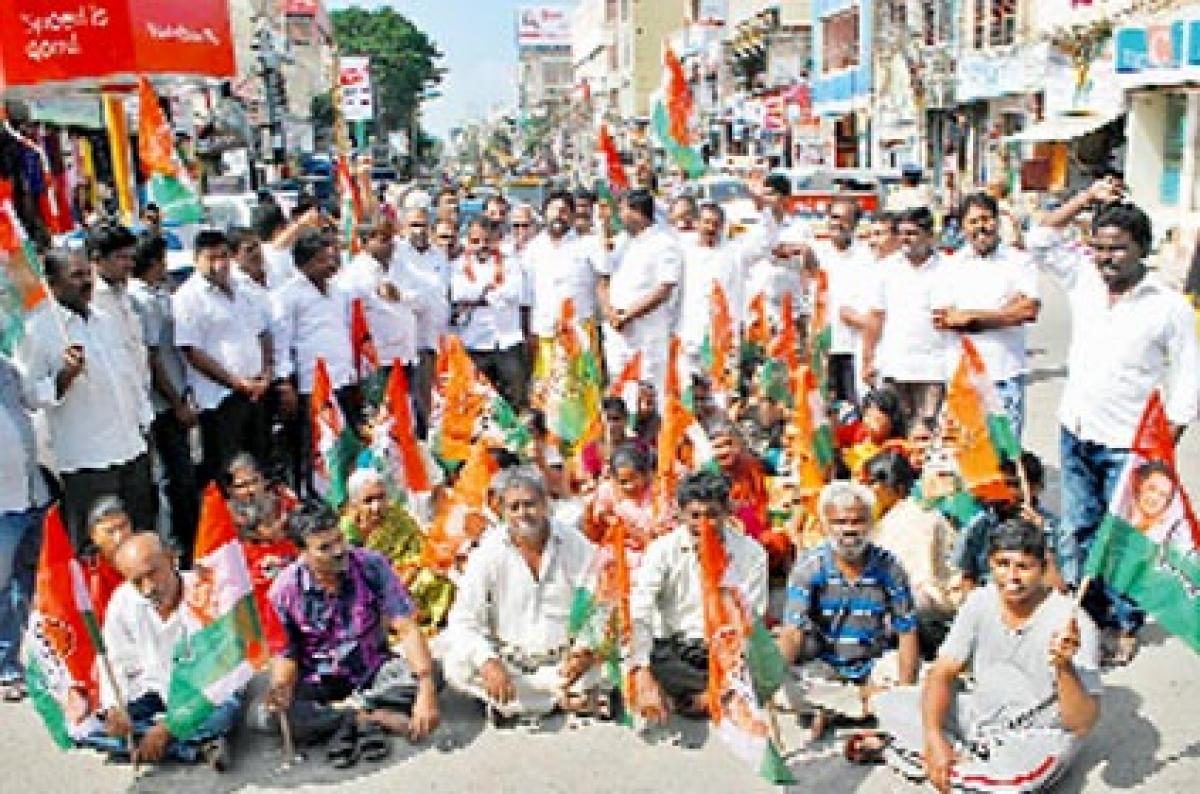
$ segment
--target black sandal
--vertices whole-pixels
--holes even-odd
[[[375,723],[370,723],[359,727],[357,749],[362,759],[371,762],[376,762],[384,760],[390,755],[391,747],[391,738],[383,727]]]
[[[358,729],[354,718],[345,718],[330,740],[326,753],[326,757],[331,766],[337,769],[346,769],[354,766],[359,759],[360,749],[358,738]]]

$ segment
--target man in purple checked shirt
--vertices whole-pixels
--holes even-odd
[[[270,683],[264,705],[272,712],[286,712],[299,739],[336,730],[328,749],[328,760],[337,767],[352,766],[360,756],[376,761],[387,754],[389,745],[383,733],[400,733],[416,743],[436,728],[439,718],[433,661],[426,640],[414,619],[414,604],[385,557],[373,551],[349,547],[338,525],[336,514],[322,502],[307,502],[291,521],[290,532],[303,554],[276,578],[269,595],[287,636],[283,647],[272,648]],[[388,646],[389,630],[400,638],[403,657],[393,655]],[[350,713],[334,710],[331,704],[348,701],[355,707]],[[353,716],[338,721],[343,712]]]

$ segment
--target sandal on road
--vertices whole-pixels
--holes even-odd
[[[27,694],[24,684],[18,680],[6,684],[0,685],[0,699],[7,703],[18,703],[23,701]]]
[[[360,727],[358,733],[357,750],[363,761],[376,762],[384,760],[390,755],[391,747],[391,739],[384,727],[376,723],[372,723]]]
[[[358,740],[358,729],[354,718],[346,718],[330,740],[326,752],[326,757],[331,766],[338,769],[346,769],[352,767],[357,763],[360,753],[360,748]]]
[[[844,756],[850,763],[860,765],[877,765],[884,763],[884,753],[890,743],[888,736],[876,731],[861,731],[850,735],[844,746]]]

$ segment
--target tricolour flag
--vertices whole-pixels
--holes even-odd
[[[729,405],[736,388],[735,336],[733,319],[727,296],[720,283],[714,279],[710,295],[711,322],[702,347],[701,360],[708,373],[714,397],[718,405],[725,407]]]
[[[48,294],[33,241],[27,236],[12,203],[12,184],[6,180],[0,180],[0,353],[11,354],[24,336],[26,317],[46,301]]]
[[[185,581],[182,608],[186,630],[175,649],[166,702],[166,724],[173,737],[183,740],[193,736],[218,706],[245,687],[257,668],[266,663],[267,651],[250,572],[227,505],[216,485],[211,483],[204,492],[191,577]]]
[[[810,318],[808,333],[810,348],[810,365],[815,375],[822,394],[828,397],[829,393],[828,378],[828,357],[832,342],[832,329],[828,316],[828,276],[824,270],[819,270],[814,274],[813,293],[813,310]]]
[[[557,326],[553,349],[545,376],[540,380],[534,403],[544,411],[549,432],[572,452],[600,416],[601,376],[599,364],[587,333],[576,320],[574,302],[568,297],[563,302]]]
[[[347,422],[332,388],[324,358],[317,357],[313,385],[310,401],[310,421],[312,444],[312,464],[314,485],[317,491],[335,510],[340,508],[348,498],[346,484],[361,451],[361,445],[354,429]]]
[[[572,638],[595,650],[603,662],[605,675],[614,686],[622,691],[624,704],[636,703],[631,672],[626,664],[632,636],[632,623],[630,601],[631,577],[626,545],[626,526],[621,518],[613,516],[601,543],[593,556],[585,585],[577,588],[569,616],[569,633]],[[625,708],[623,718],[626,725],[632,724],[631,708]]]
[[[961,357],[947,388],[944,412],[952,426],[950,435],[956,436],[955,453],[960,473],[968,489],[979,498],[991,501],[1008,501],[1017,497],[1000,468],[1002,459],[1018,461],[1021,449],[994,385],[989,377],[983,360],[972,342],[963,335]]]
[[[597,149],[603,164],[603,178],[611,191],[622,192],[628,189],[630,185],[628,177],[615,143],[606,125],[602,123],[599,127]]]
[[[810,512],[815,513],[816,500],[822,487],[827,483],[834,461],[834,450],[833,437],[825,405],[815,375],[810,368],[802,367],[792,380],[794,399],[789,456],[799,495],[804,499]]]
[[[366,402],[372,405],[379,405],[385,385],[382,381],[381,364],[366,315],[363,298],[354,298],[351,303],[350,334],[351,347],[356,376],[362,390]]]
[[[385,476],[395,489],[403,488],[409,493],[428,493],[432,488],[430,474],[426,466],[426,460],[417,442],[409,399],[409,389],[403,365],[397,360],[393,365],[379,413],[372,426],[370,447],[374,459],[379,462]]]
[[[693,121],[694,103],[681,61],[668,44],[664,47],[663,62],[663,79],[661,91],[654,98],[651,125],[661,144],[673,161],[692,179],[698,178],[705,173],[705,164],[699,151],[693,146],[694,136],[690,128]]]
[[[452,488],[444,492],[437,505],[422,551],[422,565],[444,574],[452,570],[458,556],[466,545],[479,538],[489,523],[484,511],[487,492],[492,478],[498,470],[498,466],[486,443],[481,440],[473,444]]]
[[[348,249],[353,253],[360,251],[360,242],[358,238],[358,229],[362,222],[363,211],[361,195],[351,167],[350,156],[345,153],[339,153],[336,159],[335,168],[336,187],[341,198],[341,217],[343,225],[343,236]]]
[[[23,645],[28,690],[34,705],[56,743],[63,749],[72,748],[74,741],[104,727],[96,715],[98,708],[96,670],[97,660],[104,648],[82,568],[75,556],[56,505],[50,509],[45,520],[34,598]]]
[[[146,76],[139,76],[139,107],[138,154],[143,173],[147,180],[147,193],[149,200],[159,205],[164,218],[180,223],[201,223],[204,219],[204,211],[193,183],[175,149],[174,133],[159,103],[158,97]]]
[[[738,757],[757,765],[761,776],[773,784],[790,784],[796,781],[771,736],[767,705],[788,675],[788,667],[772,637],[749,604],[743,582],[738,581],[728,558],[719,530],[711,520],[704,520],[697,549],[700,564],[705,635],[709,649],[709,688],[707,693],[710,718],[717,732]]]
[[[1129,454],[1086,563],[1085,575],[1101,579],[1108,585],[1129,597],[1153,616],[1168,631],[1178,636],[1200,653],[1200,527],[1176,469],[1174,438],[1158,390],[1149,398]]]
[[[445,336],[439,351],[436,370],[437,382],[435,387],[431,422],[434,454],[446,463],[457,464],[465,460],[475,439],[481,436],[487,437],[492,445],[505,448],[519,455],[524,454],[531,439],[529,432],[512,408],[474,364],[458,336]]]

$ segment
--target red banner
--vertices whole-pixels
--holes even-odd
[[[154,0],[5,0],[5,21],[0,26],[0,88],[23,87],[67,83],[93,83],[102,79],[133,76],[140,73],[190,75],[220,78],[234,76],[235,69],[228,0],[193,0],[183,3]]]

